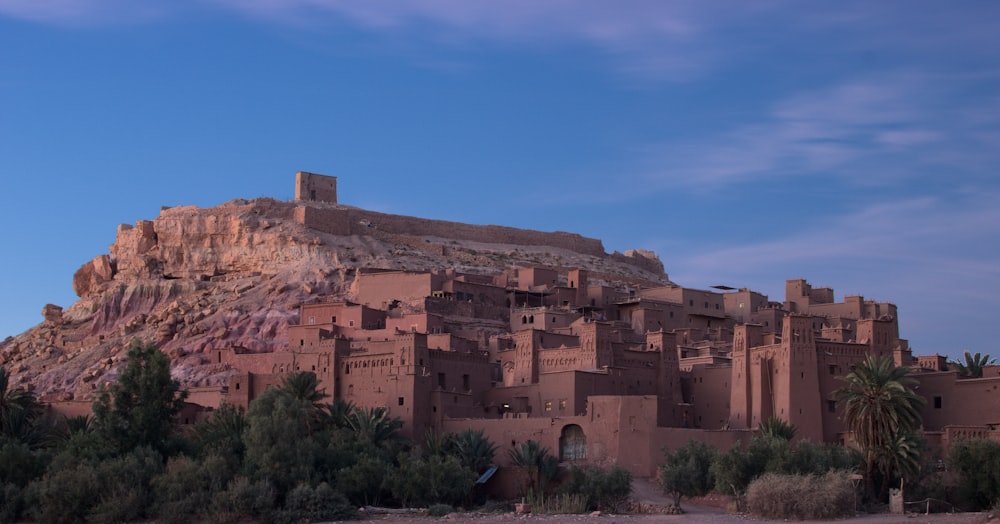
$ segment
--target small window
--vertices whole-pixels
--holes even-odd
[[[565,399],[561,399],[559,402],[559,409],[561,410],[565,410],[567,407],[567,402]]]
[[[437,373],[437,378],[438,386],[441,388],[446,388],[446,374],[442,372]]]
[[[937,409],[941,409],[942,407],[942,397],[940,396],[935,396],[934,399],[934,408]]]
[[[403,406],[404,404],[404,397],[400,396],[397,400],[399,406]]]
[[[828,400],[830,401],[827,401],[827,406],[828,412],[833,413],[837,412],[836,411],[836,401],[832,400]]]
[[[550,401],[545,401],[544,406],[544,410],[547,412],[551,412],[552,410],[552,402]]]
[[[832,364],[828,366],[829,374],[832,375],[836,375],[836,365],[832,365]]]
[[[354,320],[349,320],[349,327],[353,327],[354,325]]]

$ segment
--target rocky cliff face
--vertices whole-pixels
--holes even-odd
[[[15,387],[27,383],[46,400],[89,400],[102,383],[115,379],[126,347],[134,337],[152,341],[173,358],[173,375],[188,387],[224,384],[232,371],[210,360],[210,350],[237,346],[253,352],[284,351],[288,326],[298,322],[298,305],[323,298],[351,299],[350,286],[357,268],[424,270],[454,268],[461,272],[492,274],[520,265],[576,267],[592,271],[593,279],[660,286],[668,282],[658,259],[649,252],[637,251],[601,256],[541,245],[528,246],[408,235],[379,230],[367,234],[337,235],[311,229],[294,219],[296,207],[324,205],[261,200],[234,201],[209,209],[190,207],[165,208],[158,218],[120,226],[110,251],[83,264],[73,277],[73,287],[80,299],[69,307],[45,306],[42,324],[0,343],[0,362],[12,372]]]

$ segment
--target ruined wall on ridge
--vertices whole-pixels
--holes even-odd
[[[372,235],[375,231],[393,234],[443,238],[490,243],[532,246],[548,246],[570,250],[578,253],[601,257],[606,255],[601,241],[566,232],[542,232],[495,225],[476,225],[387,214],[351,208],[300,206],[295,210],[294,219],[309,228],[336,235]]]

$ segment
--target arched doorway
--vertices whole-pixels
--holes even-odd
[[[563,427],[560,439],[560,461],[579,461],[586,460],[586,438],[582,429],[579,425],[571,424]]]

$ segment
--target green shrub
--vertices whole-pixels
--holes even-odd
[[[965,509],[983,510],[992,507],[1000,498],[1000,468],[996,467],[1000,462],[1000,442],[983,439],[973,439],[961,441],[952,446],[948,458],[950,469],[959,474],[959,493]]]
[[[234,522],[240,520],[262,518],[266,520],[274,510],[276,495],[274,487],[266,480],[251,482],[247,477],[239,476],[230,482],[227,489],[216,494],[213,498],[213,513],[215,518],[224,522]]]
[[[629,496],[632,490],[631,482],[632,478],[631,474],[619,465],[615,465],[608,469],[604,469],[594,466],[572,467],[570,471],[570,478],[559,487],[559,494],[579,494],[584,497],[586,509],[613,512],[622,512],[627,506]]]
[[[470,494],[476,478],[475,474],[462,466],[456,457],[435,455],[423,457],[416,451],[406,454],[400,454],[399,467],[387,474],[386,483],[393,496],[400,500],[404,506],[423,506],[437,503],[450,504],[458,504]]]
[[[153,478],[163,470],[162,457],[150,447],[135,449],[131,452],[120,457],[98,463],[97,472],[101,495],[87,517],[93,522],[123,522],[135,520],[145,515],[152,502],[151,482]]]
[[[234,475],[227,460],[218,455],[210,455],[200,462],[183,456],[169,460],[165,472],[151,480],[155,497],[152,513],[165,522],[188,522],[199,516],[207,514],[214,496],[224,490]]]
[[[322,483],[315,488],[302,484],[290,490],[286,498],[285,506],[275,514],[274,521],[296,523],[304,520],[313,522],[328,521],[353,520],[359,518],[354,508],[344,495],[334,490],[326,483]]]
[[[25,502],[22,488],[14,484],[7,483],[0,485],[0,523],[10,523],[15,522],[21,518],[21,514],[25,507]]]
[[[100,486],[96,469],[88,463],[79,463],[63,469],[51,469],[40,479],[29,484],[29,496],[33,502],[29,510],[29,516],[42,523],[83,522],[91,509],[100,496]]]
[[[849,470],[858,467],[863,459],[858,451],[838,445],[824,444],[816,444],[803,440],[794,445],[784,439],[765,436],[755,436],[745,447],[738,444],[734,446],[727,452],[718,454],[713,461],[711,471],[714,478],[715,491],[725,494],[739,497],[745,493],[750,483],[755,479],[766,473],[809,475],[810,474],[821,475],[833,470]]]
[[[752,482],[747,491],[747,509],[755,516],[771,519],[813,520],[842,518],[854,515],[855,509],[855,501],[854,486],[845,472],[830,472],[820,476],[812,475],[786,475],[767,473]]]
[[[385,478],[387,471],[392,468],[391,464],[377,457],[362,455],[354,465],[343,469],[337,473],[337,487],[353,503],[359,505],[377,505],[381,499],[384,492]]]
[[[11,484],[24,488],[30,481],[40,477],[45,472],[45,459],[40,453],[32,451],[27,444],[12,439],[0,438],[0,482]]]

